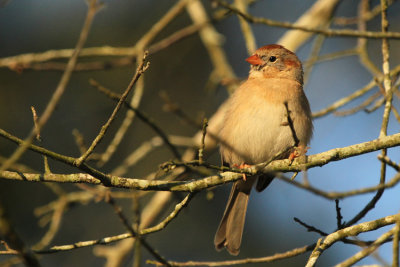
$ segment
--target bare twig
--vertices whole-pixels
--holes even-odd
[[[383,189],[392,188],[400,182],[400,175],[396,174],[391,180],[384,184],[379,184],[375,186],[358,189],[351,190],[342,192],[327,192],[316,188],[309,185],[300,183],[286,177],[282,175],[277,175],[277,178],[282,180],[295,186],[306,190],[319,196],[332,200],[364,194],[375,192],[378,190]]]
[[[357,45],[357,49],[360,61],[363,65],[372,75],[376,76],[380,76],[381,74],[380,70],[379,70],[371,60],[368,54],[367,47],[367,39],[365,38],[359,38],[358,41]],[[359,31],[363,31],[367,30],[367,15],[369,11],[369,1],[365,0],[361,0],[359,4],[358,11],[358,17],[357,21],[358,29]]]
[[[35,255],[26,247],[22,240],[15,231],[13,226],[6,215],[4,208],[0,201],[0,235],[11,249],[16,251],[18,255],[25,264],[27,266],[33,267],[40,266],[39,262]]]
[[[111,59],[104,59],[96,61],[84,62],[78,62],[73,71],[85,71],[102,70],[133,65],[136,61],[136,57],[139,53],[137,47],[116,47],[104,46],[102,47],[96,47],[84,48],[81,50],[80,57],[94,57],[101,56],[106,57],[110,56],[123,58]],[[0,58],[0,67],[8,67],[13,70],[16,69],[29,69],[41,71],[42,70],[55,70],[64,71],[67,65],[66,63],[55,61],[48,61],[63,58],[69,58],[73,53],[74,49],[61,49],[59,50],[51,50],[44,52],[23,54],[4,58]],[[194,34],[201,29],[204,25],[198,24],[200,25],[190,25],[179,30],[167,37],[149,46],[148,48],[150,56]]]
[[[399,266],[399,251],[400,227],[400,220],[398,220],[394,229],[393,230],[393,257],[392,266],[394,267]]]
[[[372,79],[366,86],[343,98],[334,102],[334,103],[327,107],[319,111],[313,113],[313,118],[318,118],[326,115],[333,111],[334,111],[355,99],[359,97],[372,90],[377,84],[377,82],[379,83],[383,81],[383,77],[381,76],[374,79]],[[400,71],[400,65],[397,65],[395,68],[390,71],[390,76],[397,75]]]
[[[372,253],[384,243],[389,239],[391,238],[394,232],[393,228],[392,230],[389,231],[385,233],[375,240],[372,245],[362,250],[354,255],[348,259],[344,261],[339,264],[335,265],[337,267],[345,267],[352,266],[359,261]]]
[[[240,16],[239,17],[238,15],[243,37],[245,41],[248,54],[250,55],[257,49],[256,44],[256,42],[254,34],[248,22]],[[247,4],[245,0],[235,0],[234,2],[236,7],[241,11],[243,12],[247,12]]]
[[[260,24],[264,24],[270,26],[279,27],[298,30],[315,33],[322,34],[328,37],[338,36],[347,37],[361,37],[375,39],[389,38],[392,39],[400,39],[400,32],[382,32],[364,31],[360,31],[348,29],[335,30],[331,29],[323,29],[312,27],[302,26],[294,24],[287,22],[282,22],[269,19],[251,16],[250,14],[242,12],[235,7],[222,0],[213,0],[223,7],[241,16],[246,20],[252,23]]]
[[[388,39],[384,38],[382,40],[382,51],[383,63],[382,67],[383,71],[383,83],[384,85],[386,102],[385,107],[380,134],[379,136],[382,137],[387,135],[387,127],[388,125],[390,112],[392,104],[392,95],[390,74],[389,59],[389,44]],[[387,0],[381,0],[381,4],[382,12],[381,10],[382,23],[381,21],[382,27],[382,32],[384,33],[388,31],[389,23],[387,19]],[[386,150],[381,153],[386,154]]]
[[[78,131],[80,130],[75,129],[72,131],[73,137],[74,135],[75,142],[77,145],[81,154],[84,154],[87,150],[88,149],[85,143],[83,135]]]
[[[145,239],[143,239],[141,235],[135,231],[124,214],[123,213],[121,207],[117,205],[113,198],[112,198],[110,194],[107,194],[105,199],[107,203],[109,203],[114,209],[120,219],[125,227],[126,228],[127,228],[132,237],[134,237],[140,240],[140,244],[144,246],[148,251],[151,254],[158,260],[162,263],[167,266],[171,266],[166,259],[159,254],[156,250],[151,247]]]
[[[390,166],[398,172],[400,172],[400,165],[399,165],[390,159],[387,155],[383,156],[384,155],[380,154],[378,155],[378,159],[382,161],[384,163]]]
[[[44,236],[42,237],[40,241],[35,244],[32,248],[34,250],[39,250],[43,248],[49,244],[53,240],[55,236],[58,232],[60,228],[61,222],[63,217],[63,213],[64,213],[68,203],[66,200],[65,196],[61,196],[54,208],[54,210],[50,220],[50,226],[48,230]]]
[[[375,86],[376,85],[374,80],[370,82],[364,87],[347,96],[336,101],[334,103],[327,107],[319,111],[315,112],[313,112],[313,118],[318,118],[326,115],[333,111],[334,111],[346,104],[359,97],[372,90]]]
[[[326,38],[325,36],[321,35],[317,35],[313,43],[312,49],[310,53],[310,55],[307,61],[304,65],[304,84],[305,86],[308,82],[310,75],[315,64],[318,60],[318,56],[321,50],[323,45]],[[326,25],[329,26],[330,24]]]
[[[389,46],[387,38],[383,38],[382,41],[383,69],[383,79],[385,91],[385,97],[386,101],[385,106],[380,133],[378,137],[383,138],[387,136],[387,130],[391,108],[392,102],[392,94],[390,77],[389,60]],[[374,197],[367,203],[365,207],[343,226],[346,227],[351,225],[357,222],[366,215],[369,211],[373,209],[383,194],[385,188],[380,188],[376,193]],[[387,13],[387,4],[386,0],[381,0],[382,12],[381,10],[382,22],[382,32],[387,32],[388,28]],[[386,165],[383,161],[381,164],[380,177],[379,184],[384,186],[386,177]],[[386,156],[387,152],[386,148],[383,148],[381,153],[383,157]]]
[[[298,223],[307,229],[308,232],[315,232],[321,235],[322,236],[326,236],[329,234],[325,232],[324,232],[319,229],[318,229],[313,226],[311,226],[305,223],[299,219],[295,217],[294,216],[294,221]]]
[[[101,130],[85,153],[75,161],[75,166],[80,166],[87,158],[92,152],[99,142],[101,141],[109,127],[115,118],[117,113],[125,101],[125,100],[132,89],[134,85],[139,79],[142,74],[146,71],[149,66],[149,62],[146,63],[146,61],[147,53],[145,53],[143,57],[142,61],[136,71],[130,83],[122,95],[108,120],[107,121],[101,128]]]
[[[230,266],[244,264],[254,263],[258,263],[273,262],[278,260],[291,258],[305,253],[312,250],[316,244],[297,248],[281,253],[277,253],[271,256],[262,257],[256,258],[249,258],[237,260],[221,261],[211,261],[205,262],[207,261],[199,262],[194,261],[182,262],[178,262],[168,261],[173,266]],[[152,261],[148,261],[148,263],[153,265],[160,266],[160,263]]]
[[[199,164],[203,164],[203,154],[205,147],[205,139],[207,132],[208,120],[205,118],[203,122],[203,126],[202,131],[203,135],[201,141],[201,145],[199,149],[198,156]]]
[[[337,217],[337,229],[342,229],[343,227],[343,221],[342,223],[343,216],[341,214],[341,209],[339,205],[339,199],[335,199],[335,205]]]
[[[180,0],[168,10],[161,19],[154,24],[149,31],[146,32],[135,45],[136,52],[138,50],[136,57],[140,57],[142,52],[159,33],[179,14],[184,10],[189,1],[187,0]],[[107,162],[111,157],[114,153],[121,142],[133,120],[136,113],[131,110],[128,110],[122,123],[116,134],[99,161],[97,166],[101,166]],[[135,89],[135,93],[130,101],[130,105],[134,108],[138,108],[142,98],[144,89],[144,81],[142,78],[137,84]]]
[[[286,102],[284,102],[284,104],[286,111],[286,116],[289,128],[290,127],[291,132],[294,144],[294,145],[296,148],[299,144],[299,140],[297,136],[296,131],[295,132],[293,121],[290,114],[291,112],[288,107],[288,103]]]
[[[39,120],[28,136],[24,141],[10,157],[0,166],[0,170],[4,170],[9,168],[13,163],[17,161],[28,148],[36,134],[36,133],[40,132],[51,116],[63,94],[68,83],[70,79],[74,68],[77,62],[78,56],[86,41],[93,19],[100,7],[96,0],[92,0],[89,2],[89,6],[86,18],[81,31],[80,36],[76,45],[74,52],[68,62],[67,67],[64,72],[60,80],[58,85]]]
[[[38,118],[37,113],[34,107],[35,106],[31,106],[31,109],[33,117],[34,125],[36,133],[36,139],[39,141],[41,141],[40,132],[40,130],[38,126]]]
[[[390,215],[377,220],[371,221],[348,227],[339,230],[325,237],[322,241],[311,254],[308,261],[306,266],[309,267],[315,266],[316,261],[322,253],[332,245],[338,241],[346,237],[352,236],[356,236],[361,233],[370,231],[378,229],[387,225],[394,224],[400,217],[400,215]]]
[[[149,140],[145,141],[128,156],[124,160],[121,164],[120,164],[111,172],[113,175],[120,176],[125,175],[130,167],[135,165],[146,156],[155,149],[162,146],[164,144],[163,139],[158,136],[155,136]],[[174,136],[168,135],[168,139],[171,144],[176,147],[186,147],[195,148],[198,146],[194,143],[193,138],[180,136]]]
[[[193,0],[188,2],[186,8],[189,15],[195,25],[206,25],[200,29],[199,33],[200,37],[208,52],[212,63],[215,69],[220,81],[226,79],[231,80],[236,78],[231,66],[229,64],[227,58],[223,49],[222,48],[221,37],[214,27],[210,24],[210,20],[207,15],[206,11],[201,1],[197,0]],[[228,84],[228,91],[231,92],[237,87],[233,84]],[[214,132],[213,127],[210,131]]]
[[[133,237],[131,233],[125,233],[118,235],[114,236],[106,237],[96,240],[81,241],[73,244],[57,246],[50,247],[49,249],[43,250],[38,250],[34,252],[40,254],[45,254],[54,253],[60,251],[66,251],[85,247],[97,245],[103,245],[108,244],[125,239]],[[165,219],[155,226],[140,230],[139,233],[141,236],[157,232],[163,230],[187,205],[194,195],[195,194],[191,193],[186,196],[180,203],[175,206],[175,208]]]
[[[337,116],[347,116],[355,113],[359,111],[364,110],[368,106],[375,100],[382,95],[381,94],[378,90],[377,92],[372,95],[365,100],[364,102],[357,106],[353,108],[346,110],[338,111],[334,111],[334,115]]]
[[[174,156],[178,159],[181,159],[181,156],[176,147],[170,142],[169,138],[165,132],[157,125],[155,121],[143,112],[136,108],[135,108],[130,104],[124,101],[123,103],[126,107],[134,112],[142,121],[148,125],[156,132],[171,151]],[[108,89],[102,86],[97,82],[94,80],[90,80],[90,84],[95,87],[109,97],[114,100],[119,101],[122,97],[118,94],[114,93]]]
[[[314,1],[313,5],[299,17],[293,25],[311,28],[318,28],[325,29],[329,27],[332,16],[333,16],[337,6],[341,2],[338,0],[318,0]],[[288,31],[279,39],[278,43],[281,44],[287,48],[292,51],[296,51],[302,45],[308,41],[314,34],[313,32],[309,32],[298,30],[293,29],[293,30]]]
[[[368,21],[374,18],[379,15],[380,15],[381,11],[381,6],[380,4],[376,4],[372,9],[367,12],[363,14],[365,20]],[[343,17],[336,17],[335,20],[335,24],[342,25],[356,24],[358,22],[359,18],[357,17],[349,17],[351,18]],[[389,0],[388,3],[390,5],[394,3],[396,1],[394,0]]]

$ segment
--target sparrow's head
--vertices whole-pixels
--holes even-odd
[[[303,82],[303,74],[302,65],[300,61],[294,53],[288,50],[282,46],[275,44],[271,44],[262,47],[256,50],[254,54],[245,60],[251,64],[251,68],[249,78],[279,78],[292,79],[297,81],[302,84]]]

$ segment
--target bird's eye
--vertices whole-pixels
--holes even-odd
[[[275,62],[277,58],[275,56],[271,56],[269,59],[270,62]]]

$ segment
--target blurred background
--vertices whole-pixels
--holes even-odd
[[[251,194],[240,256],[233,258],[226,251],[216,252],[213,245],[214,234],[221,219],[231,185],[221,186],[213,190],[197,194],[183,212],[162,231],[148,236],[146,240],[162,255],[170,260],[183,261],[193,260],[208,261],[266,256],[315,243],[320,236],[307,230],[294,221],[295,217],[328,233],[336,230],[335,202],[322,198],[276,179],[262,194]],[[192,137],[199,130],[164,108],[165,102],[160,95],[162,91],[191,118],[200,122],[203,117],[210,118],[229,95],[224,85],[213,86],[209,79],[214,67],[199,34],[195,33],[149,56],[150,66],[143,77],[144,89],[139,109],[152,117],[168,135]],[[42,141],[36,144],[63,154],[76,157],[81,155],[71,131],[77,128],[89,144],[115,108],[115,103],[89,84],[90,77],[113,91],[121,93],[128,85],[137,65],[133,62],[124,66],[95,70],[74,72],[65,93],[51,118],[41,133]],[[83,0],[57,1],[35,0],[5,1],[0,9],[0,58],[75,47],[88,7]],[[53,69],[39,70],[28,67],[20,71],[2,67],[0,71],[0,127],[18,137],[25,138],[33,126],[30,106],[34,106],[40,117],[59,81],[63,71]],[[104,1],[104,8],[96,15],[85,47],[113,46],[118,47],[132,47],[177,1],[127,0],[121,1]],[[317,63],[308,75],[305,91],[314,113],[368,84],[374,77],[361,65],[358,56],[354,55]],[[43,207],[58,198],[53,189],[43,184],[0,180],[0,199],[21,238],[30,246],[39,241],[49,228],[40,226],[50,217],[38,216],[38,207]],[[60,228],[49,246],[66,244],[120,234],[126,231],[112,208],[101,200],[92,199],[86,202],[69,205],[62,218]],[[383,111],[381,107],[371,113],[361,111],[349,116],[342,117],[331,114],[314,120],[314,134],[308,155],[375,139],[379,136]],[[376,185],[379,181],[380,163],[377,159],[378,151],[309,170],[307,174],[311,185],[326,191],[344,191]],[[217,31],[228,61],[239,80],[247,78],[249,66],[244,60],[248,55],[237,16],[228,14],[225,18],[212,23]],[[281,21],[295,22],[315,1],[266,0],[253,2],[247,11],[253,15]],[[147,125],[135,118],[117,151],[100,170],[110,172],[125,160],[133,151],[157,134]],[[40,255],[40,262],[45,266],[100,266],[107,264],[105,258],[94,255],[93,246],[60,253]],[[152,172],[159,172],[158,166],[174,157],[165,146],[160,146],[131,168],[123,176],[141,178]],[[399,212],[400,195],[397,187],[386,190],[376,207],[360,221],[369,221]],[[359,251],[359,247],[338,243],[322,254],[319,266],[328,266],[344,260]],[[287,29],[256,24],[251,26],[258,46],[277,42]],[[344,221],[349,220],[367,204],[374,194],[368,194],[340,200],[340,206]],[[357,38],[325,38],[320,54],[323,55],[354,48],[357,44]],[[190,15],[184,10],[150,42],[155,43],[192,23]],[[362,260],[360,264],[390,264],[392,259],[392,242],[381,247],[375,255]],[[349,0],[338,3],[334,16],[352,18],[357,16],[359,0]],[[18,162],[40,172],[44,170],[42,155],[27,151]],[[123,120],[127,109],[122,109],[96,152],[100,153],[106,149]],[[381,40],[369,40],[368,45],[369,56],[375,65],[381,70]],[[390,31],[400,31],[400,5],[395,3],[389,7]],[[390,39],[390,63],[393,68],[400,63],[400,41]],[[301,266],[306,263],[309,253],[290,259],[274,262],[270,266]],[[295,52],[304,63],[308,60],[315,40],[314,36]],[[154,225],[173,210],[174,206],[185,194],[177,194],[150,225]],[[53,173],[75,173],[80,171],[53,160],[48,160]],[[16,149],[16,145],[0,137],[0,157],[7,158]],[[130,219],[134,218],[132,197],[117,200]],[[384,228],[358,237],[363,240],[374,240],[390,228]],[[367,22],[368,30],[380,31],[380,15]],[[399,122],[391,115],[388,134],[399,133]],[[379,90],[375,89],[343,108],[355,107]],[[220,164],[218,151],[209,151],[206,156],[209,163]],[[210,17],[221,10],[205,0],[203,3]],[[65,193],[84,190],[72,184],[58,185]],[[127,253],[120,266],[132,266],[133,253]],[[400,158],[398,147],[388,151],[390,158],[398,162]],[[103,56],[81,58],[79,62],[104,60]],[[152,195],[148,194],[140,199],[140,206],[144,208]],[[143,248],[142,261],[153,258]],[[388,167],[387,180],[396,173]],[[0,255],[0,264],[12,257]],[[394,106],[399,108],[398,98],[394,97]],[[55,59],[56,63],[65,63],[66,59]],[[371,8],[380,1],[370,1]],[[333,22],[332,28],[342,28]],[[354,24],[345,27],[356,29]],[[303,179],[299,173],[298,182]]]

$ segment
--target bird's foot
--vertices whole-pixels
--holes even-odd
[[[239,165],[237,164],[233,164],[234,167],[239,169],[250,168],[251,166],[251,165],[243,163]],[[245,173],[241,174],[243,175],[243,180],[246,181],[247,181],[247,177]]]
[[[299,157],[305,155],[310,147],[306,147],[301,145],[300,146],[294,147],[293,151],[290,154],[288,158],[291,164],[293,163],[294,159]]]

